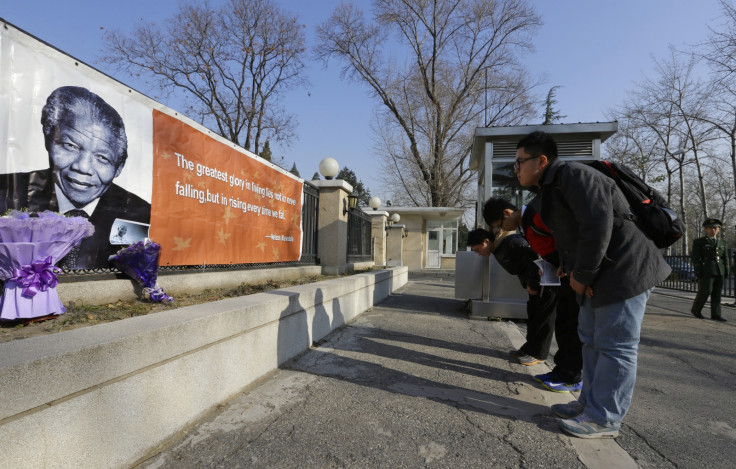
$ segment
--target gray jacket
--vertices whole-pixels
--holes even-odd
[[[628,203],[613,180],[593,168],[579,163],[563,163],[557,160],[550,164],[540,180],[541,210],[540,215],[544,223],[551,229],[561,260],[561,264],[566,272],[573,272],[576,280],[593,288],[592,306],[596,307],[625,300],[633,297],[657,285],[670,274],[671,269],[651,240],[630,220],[625,218],[630,212]]]

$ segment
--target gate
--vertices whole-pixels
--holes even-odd
[[[347,260],[348,262],[367,261],[372,260],[371,223],[371,216],[361,210],[356,208],[348,212]]]
[[[300,263],[315,264],[318,256],[317,248],[318,244],[318,222],[319,200],[319,192],[318,188],[307,181],[304,181],[303,191],[304,195],[302,210],[302,224],[303,238],[302,251]]]

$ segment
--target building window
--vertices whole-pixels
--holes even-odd
[[[427,220],[428,246],[430,250],[439,250],[442,256],[454,256],[457,250],[458,234],[458,224],[457,220],[450,221],[444,220]]]

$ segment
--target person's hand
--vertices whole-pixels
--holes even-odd
[[[530,287],[528,286],[527,285],[526,290],[530,295],[537,295],[538,293],[539,292],[534,290]]]
[[[556,274],[558,278],[565,277],[567,276],[562,267],[563,266],[558,266]]]
[[[580,295],[584,295],[589,298],[593,298],[593,291],[592,287],[583,284],[576,281],[572,272],[570,275],[570,285],[573,290]]]

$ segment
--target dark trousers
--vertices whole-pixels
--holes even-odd
[[[582,378],[582,346],[577,329],[578,325],[579,306],[577,300],[576,294],[569,285],[569,278],[565,277],[561,279],[562,286],[556,288],[556,309],[555,332],[557,343],[559,348],[554,357],[555,366],[553,371],[558,379],[566,383],[578,383]]]
[[[704,306],[709,296],[711,297],[711,318],[716,318],[721,317],[721,293],[724,281],[723,276],[701,276],[698,280],[698,291],[692,307],[692,312],[696,313],[700,313]]]
[[[555,308],[556,288],[550,287],[541,287],[538,295],[530,295],[527,304],[527,313],[528,317],[527,326],[526,343],[521,347],[521,351],[528,355],[544,360],[548,356],[555,324]]]

